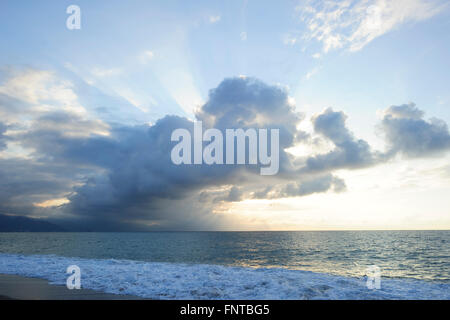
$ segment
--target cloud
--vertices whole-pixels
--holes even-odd
[[[305,133],[297,129],[297,126],[303,118],[302,114],[296,111],[291,99],[288,95],[286,88],[279,86],[270,86],[254,78],[248,77],[233,78],[225,79],[220,83],[218,87],[210,91],[209,99],[196,114],[197,119],[203,121],[204,125],[222,130],[229,128],[275,128],[280,129],[280,145],[284,148],[294,145],[293,143],[304,138]]]
[[[61,111],[82,114],[86,113],[86,109],[79,103],[77,94],[74,92],[73,84],[69,81],[59,79],[54,73],[47,71],[37,70],[29,68],[17,70],[7,69],[2,71],[0,75],[3,81],[0,87],[0,115],[2,120],[7,123],[12,123],[16,122],[22,124],[29,122],[30,119],[36,115],[54,111]]]
[[[326,154],[321,154],[307,158],[306,163],[306,169],[316,171],[331,170],[343,168],[359,168],[368,166],[378,162],[378,154],[373,152],[367,142],[361,139],[356,139],[346,126],[346,120],[347,116],[342,112],[333,111],[330,107],[322,113],[316,116],[312,119],[315,132],[326,138],[334,144],[335,148]]]
[[[221,20],[221,16],[219,15],[215,15],[217,16],[210,16],[209,18],[209,22],[213,24],[219,22]]]
[[[267,186],[253,193],[253,198],[258,199],[272,199],[294,197],[304,196],[316,193],[326,192],[332,190],[335,192],[342,192],[346,190],[346,183],[341,179],[328,173],[325,174],[321,174],[317,176],[307,177],[303,177],[299,182],[291,182],[278,186]]]
[[[52,156],[56,158],[69,158],[79,164],[102,166],[106,171],[92,177],[83,185],[75,189],[75,194],[69,198],[71,202],[64,208],[78,215],[87,216],[96,215],[97,218],[140,220],[152,221],[160,227],[167,227],[186,219],[180,212],[175,212],[178,206],[185,211],[193,212],[199,197],[203,197],[201,214],[214,211],[214,206],[221,201],[236,201],[249,197],[252,190],[261,186],[261,178],[255,166],[175,166],[170,159],[170,152],[173,145],[170,141],[171,132],[179,127],[193,132],[193,121],[174,116],[166,116],[151,126],[127,127],[112,128],[109,136],[91,138],[87,141],[70,138],[60,142],[53,141],[53,145],[61,145]],[[197,119],[203,121],[205,128],[213,127],[223,131],[227,128],[268,128],[275,127],[280,129],[280,144],[283,148],[291,146],[304,135],[296,127],[302,116],[296,113],[284,88],[267,85],[260,81],[250,78],[231,78],[225,80],[216,88],[210,91],[208,102],[196,114]],[[289,171],[290,167],[288,155],[281,150],[282,170]],[[198,227],[205,227],[204,221],[197,217],[188,223],[192,225],[196,221]],[[277,183],[282,184],[292,178],[285,172]],[[208,192],[212,188],[221,188],[223,192]],[[98,158],[92,156],[93,150],[97,150]]]
[[[73,114],[61,111],[52,112],[46,113],[36,119],[31,126],[30,129],[34,134],[38,134],[46,132],[57,133],[63,136],[84,137],[88,137],[92,135],[108,135],[110,127],[106,124],[99,120],[91,120],[77,114]],[[28,135],[30,139],[35,138]],[[21,136],[23,137],[27,136],[26,134]]]
[[[47,175],[37,176],[33,185],[23,173],[17,173],[23,180],[6,195],[10,202],[5,202],[4,211],[25,212],[27,207],[34,213],[47,211],[58,217],[57,211],[66,218],[58,222],[102,230],[135,228],[182,229],[211,229],[235,223],[222,214],[212,214],[224,203],[253,198],[263,188],[271,189],[270,197],[300,196],[329,190],[340,191],[339,179],[331,176],[308,174],[304,176],[294,168],[291,156],[283,150],[306,139],[307,135],[296,127],[304,116],[297,112],[284,87],[270,86],[256,79],[237,77],[223,80],[218,87],[210,91],[209,99],[196,114],[197,119],[203,121],[205,128],[214,127],[223,130],[230,128],[278,128],[280,132],[280,174],[272,179],[265,179],[261,177],[257,166],[246,165],[238,166],[177,166],[170,161],[170,152],[173,145],[170,138],[172,131],[178,128],[185,128],[192,132],[193,121],[176,116],[166,116],[152,125],[125,126],[107,125],[100,121],[69,112],[55,111],[39,114],[25,130],[15,136],[15,141],[24,147],[32,150],[32,160],[22,163],[29,165],[28,170],[39,172],[48,171]],[[53,175],[53,168],[64,168],[68,171],[58,177]],[[43,206],[38,204],[54,203],[58,198],[60,206]],[[297,192],[286,185],[297,184]],[[49,189],[42,194],[40,184]],[[13,199],[22,199],[18,208],[14,207],[19,204]],[[29,193],[22,190],[30,185]],[[61,199],[67,199],[71,202],[65,204]],[[35,169],[39,165],[43,170]]]
[[[32,215],[43,211],[35,207],[33,203],[41,203],[50,199],[62,198],[71,193],[78,180],[77,175],[83,172],[80,170],[70,170],[68,166],[61,164],[42,161],[37,160],[33,161],[15,158],[17,159],[0,159],[0,212],[9,214]]]
[[[86,110],[79,102],[72,83],[58,78],[55,73],[28,68],[24,69],[10,69],[2,69],[2,81],[0,85],[0,113],[1,117],[0,130],[0,212],[32,215],[45,212],[33,204],[64,197],[73,191],[74,186],[82,183],[83,177],[89,170],[68,164],[68,160],[61,161],[51,156],[57,152],[58,143],[54,143],[57,137],[68,137],[84,139],[90,136],[99,134],[104,135],[108,134],[109,126],[98,120],[91,120],[86,117]]]
[[[286,45],[291,45],[291,46],[296,44],[297,40],[297,38],[293,36],[289,35],[285,35],[283,38],[283,43]]]
[[[113,68],[107,69],[105,68],[95,67],[91,70],[91,74],[96,77],[99,78],[110,77],[120,75],[122,72],[123,71],[119,68]]]
[[[298,183],[291,183],[286,186],[279,197],[284,197],[301,196],[308,195],[314,193],[319,193],[329,191],[327,190],[332,189],[337,192],[341,192],[346,189],[345,182],[341,179],[329,174],[318,177]]]
[[[304,78],[307,80],[311,79],[314,75],[318,73],[320,69],[320,67],[316,67],[314,68],[306,74]]]
[[[154,58],[154,52],[149,50],[145,50],[147,51],[142,52],[139,57],[139,60],[142,64],[146,64]]]
[[[307,29],[307,33],[305,37],[308,40],[314,39],[322,43],[324,52],[336,49],[343,48],[352,51],[358,51],[375,39],[393,30],[406,23],[413,23],[428,19],[442,11],[447,5],[444,1],[436,0],[398,0],[394,1],[386,0],[371,0],[367,1],[351,0],[335,2],[331,1],[322,2],[304,1],[297,9],[300,13],[301,19],[305,22]]]
[[[6,133],[8,126],[3,123],[0,122],[0,151],[6,148],[6,143],[9,137],[5,136],[5,131]]]
[[[420,110],[413,103],[397,106],[392,106],[385,110],[381,126],[389,147],[388,154],[393,155],[397,153],[401,153],[407,156],[412,157],[426,156],[450,150],[450,136],[447,124],[442,120],[433,118],[428,121],[423,119],[425,113]]]
[[[141,230],[160,229],[206,230],[238,227],[238,222],[226,214],[229,203],[250,199],[270,199],[306,196],[314,193],[346,191],[345,182],[334,174],[340,168],[355,169],[378,164],[388,158],[372,150],[366,141],[356,138],[346,125],[346,115],[330,108],[313,117],[313,137],[298,129],[305,116],[296,109],[285,87],[267,84],[251,77],[227,78],[209,92],[208,99],[195,114],[196,119],[202,121],[204,129],[213,127],[223,131],[228,128],[277,128],[280,132],[280,173],[270,177],[259,175],[259,165],[174,165],[169,157],[174,143],[170,138],[174,129],[184,128],[193,133],[193,120],[169,114],[152,125],[144,124],[136,125],[105,123],[93,117],[89,112],[77,113],[64,107],[70,92],[74,92],[72,86],[50,73],[39,74],[42,83],[25,84],[29,91],[23,97],[20,90],[14,90],[13,81],[24,87],[24,82],[8,79],[4,82],[0,111],[9,115],[7,122],[0,122],[0,157],[9,145],[4,143],[6,138],[17,145],[30,151],[27,158],[0,158],[0,213],[43,216],[72,230]],[[449,139],[445,124],[423,120],[423,112],[412,106],[390,107],[386,112],[383,124],[394,152],[405,152],[404,144],[398,142],[419,129],[423,132],[419,137],[432,137],[418,141],[422,149],[444,148],[443,140]],[[326,153],[296,158],[285,150],[297,145],[314,143],[317,135],[333,144],[333,149]],[[410,130],[397,126],[397,121],[420,122],[420,126]],[[29,119],[26,123],[20,121],[23,110],[27,110]],[[49,101],[48,108],[37,110],[33,108]],[[79,103],[76,94],[70,101]],[[42,92],[36,92],[37,88],[44,88]]]

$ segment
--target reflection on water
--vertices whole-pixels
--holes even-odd
[[[444,281],[450,281],[450,231],[347,231],[343,232],[163,232],[141,233],[0,233],[0,253],[36,254],[52,254],[60,256],[105,259],[112,258],[145,261],[213,264],[256,267],[278,267],[328,273],[349,276],[363,276],[368,265],[377,265],[381,268],[383,277],[400,277]]]

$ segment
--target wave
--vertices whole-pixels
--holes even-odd
[[[109,293],[133,295],[153,299],[288,299],[441,299],[450,300],[450,284],[406,279],[381,279],[381,289],[367,289],[365,278],[352,278],[305,271],[276,268],[252,268],[215,265],[148,262],[126,260],[73,258],[50,255],[34,255],[0,254],[0,273],[47,279],[52,284],[65,285],[67,277],[66,270],[69,265],[77,265],[81,270],[81,287]]]

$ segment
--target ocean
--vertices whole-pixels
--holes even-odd
[[[138,233],[0,233],[0,273],[43,278],[55,284],[66,284],[66,268],[71,265],[80,266],[82,287],[111,293],[130,294],[153,299],[450,299],[450,231],[326,231],[320,232],[160,232]],[[367,268],[374,265],[380,269],[380,289],[367,288],[368,273]]]

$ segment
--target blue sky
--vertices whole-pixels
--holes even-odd
[[[391,105],[413,101],[434,116],[449,120],[448,105],[450,99],[448,87],[449,74],[441,71],[449,68],[449,12],[445,6],[430,17],[404,19],[354,53],[347,48],[337,48],[324,52],[323,43],[314,39],[306,39],[310,33],[304,20],[301,9],[305,2],[285,1],[275,4],[270,1],[198,1],[194,3],[149,1],[133,1],[132,5],[117,1],[102,2],[78,1],[42,1],[38,3],[31,1],[19,3],[7,1],[2,3],[1,36],[6,45],[0,54],[1,65],[30,65],[37,68],[50,69],[63,73],[69,71],[66,65],[71,64],[81,78],[96,77],[90,73],[94,70],[107,72],[101,81],[105,87],[112,88],[124,82],[128,83],[133,94],[141,96],[145,105],[169,103],[171,108],[161,107],[149,117],[153,120],[177,109],[177,102],[173,100],[173,77],[183,73],[202,99],[206,99],[209,90],[217,85],[225,77],[240,75],[254,76],[266,82],[287,85],[298,102],[313,106],[311,112],[316,112],[327,106],[338,106],[359,119],[368,121],[377,110]],[[70,31],[65,28],[65,8],[72,3],[78,4],[82,12],[82,29]],[[144,66],[137,61],[144,52],[151,52],[153,56]],[[434,7],[440,7],[440,1],[434,1]],[[174,69],[172,75],[160,75]],[[241,39],[242,32],[246,32],[246,40]],[[312,58],[316,54],[320,54],[320,58]],[[411,3],[421,1],[405,1]]]
[[[450,123],[450,59],[450,9],[445,0],[402,0],[394,2],[379,0],[375,1],[342,1],[333,3],[316,1],[93,1],[2,1],[0,5],[0,36],[2,43],[0,54],[0,79],[5,95],[21,99],[21,90],[28,89],[31,101],[38,95],[43,108],[50,108],[45,100],[56,100],[68,107],[79,108],[89,121],[98,121],[97,134],[109,126],[153,124],[168,114],[194,119],[194,114],[209,98],[208,93],[226,78],[243,76],[256,78],[267,84],[285,88],[297,111],[303,113],[306,120],[302,128],[312,131],[309,119],[329,107],[347,114],[347,126],[357,137],[366,141],[376,150],[384,150],[386,145],[379,133],[379,124],[384,110],[393,105],[397,106],[413,103],[425,113],[424,119],[435,117]],[[424,208],[437,201],[439,212],[426,227],[427,219],[417,214],[418,223],[411,228],[430,227],[443,223],[450,227],[446,200],[449,178],[444,174],[432,181],[440,197],[436,200],[432,194],[424,195]],[[287,213],[282,224],[272,226],[264,219],[247,228],[283,228],[293,224],[298,228],[346,228],[354,226],[344,218],[329,226],[319,221],[328,220],[328,208],[321,208],[322,220],[317,216],[301,221]],[[386,170],[403,170],[404,166],[411,165],[416,171],[445,170],[446,154],[438,158],[434,157],[430,160],[396,160],[382,166]],[[365,185],[379,175],[378,168],[338,172],[351,181],[346,203],[354,203],[351,193],[361,183]],[[66,7],[76,3],[81,9],[81,30],[66,29]],[[25,156],[33,157],[23,144],[11,142],[3,157]],[[383,228],[390,224],[385,220],[362,220],[354,228]],[[249,211],[267,211],[267,204],[233,203],[236,212],[244,210],[242,206],[250,206]],[[287,206],[296,210],[305,203],[323,202],[314,195],[306,200],[289,199]],[[7,82],[14,77],[28,72],[29,77],[17,88]],[[395,181],[379,193],[381,198],[390,194]],[[43,85],[49,92],[35,88],[43,81],[50,81],[55,86]],[[239,217],[249,223],[256,218],[250,212],[248,217]],[[399,227],[409,219],[406,215],[395,224]],[[15,121],[29,121],[23,112]],[[51,73],[34,77],[31,73],[39,71]],[[66,198],[67,192],[55,198]],[[414,178],[420,180],[420,172]],[[351,207],[342,206],[344,211]]]

